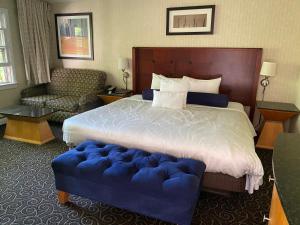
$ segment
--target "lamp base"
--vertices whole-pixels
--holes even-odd
[[[262,85],[260,86],[267,87],[269,84],[269,80],[267,76],[265,76],[265,78],[261,80],[260,84]]]
[[[123,82],[124,80],[126,90],[128,90],[128,83],[129,73],[124,70],[123,73]]]

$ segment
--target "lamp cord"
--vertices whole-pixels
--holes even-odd
[[[263,86],[262,99],[263,102],[264,100],[265,93],[266,87],[266,86]]]

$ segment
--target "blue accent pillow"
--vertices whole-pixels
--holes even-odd
[[[146,89],[142,91],[142,94],[143,100],[153,100],[153,90],[157,90],[155,89]]]
[[[219,107],[226,108],[228,105],[229,100],[227,95],[221,94],[204,93],[192,92],[188,92],[187,99],[187,104],[193,104],[209,106],[215,107]]]
[[[227,96],[223,94],[201,93],[197,92],[188,92],[187,97],[187,104],[205,105],[206,106],[219,107],[226,108],[228,105],[229,100],[228,96]],[[153,100],[153,89],[145,89],[144,91],[143,89],[142,95],[144,100]]]

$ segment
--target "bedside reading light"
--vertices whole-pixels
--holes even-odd
[[[129,75],[128,71],[127,73],[126,70],[127,69],[129,68],[129,60],[125,58],[119,58],[118,63],[118,69],[122,71],[123,73],[123,80],[125,84],[126,88],[127,91],[128,85],[127,87]]]
[[[268,85],[269,85],[270,81],[269,82],[269,77],[277,75],[276,74],[277,64],[273,62],[263,62],[263,64],[261,68],[260,75],[265,77],[261,80],[261,82],[260,83],[263,88],[263,94],[262,101],[264,101],[265,90]]]

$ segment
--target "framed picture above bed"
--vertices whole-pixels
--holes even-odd
[[[93,38],[93,34],[92,13],[69,13],[67,14],[55,14],[55,22],[56,26],[57,42],[58,58],[63,59],[75,59],[92,60],[94,59]]]
[[[194,35],[209,34],[213,34],[214,27],[215,5],[207,5],[205,6],[199,6],[183,7],[167,8],[167,12],[166,35]]]

